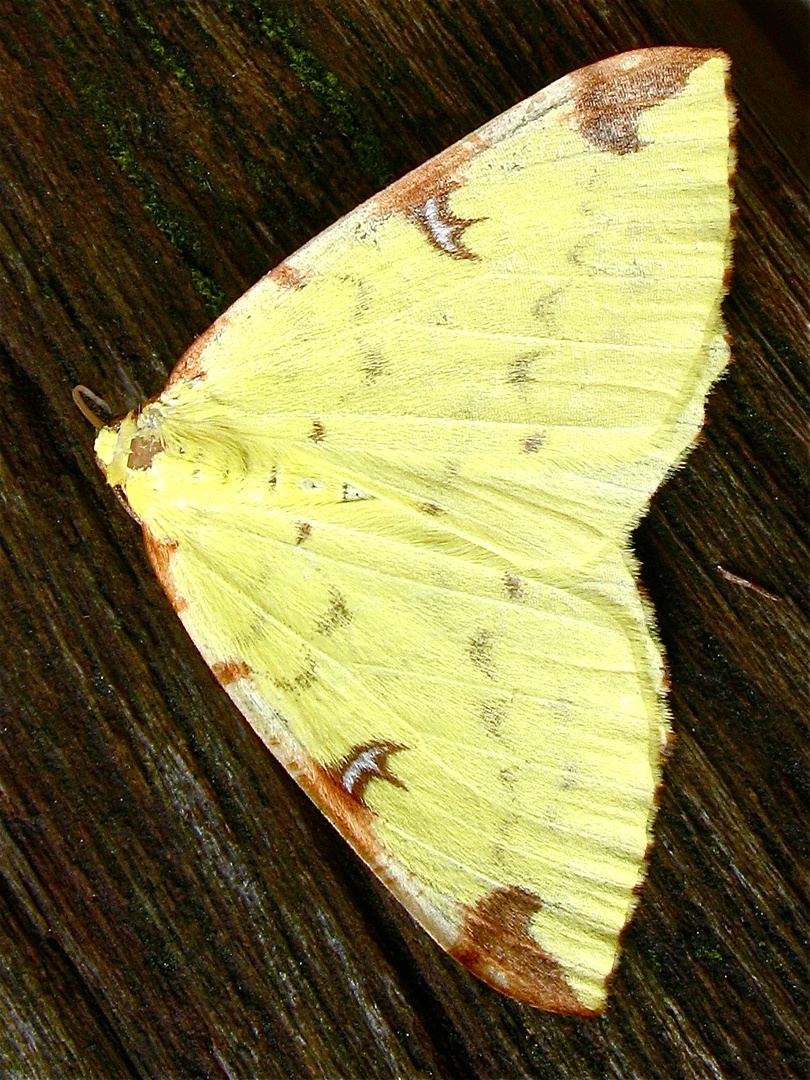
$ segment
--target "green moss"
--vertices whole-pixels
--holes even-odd
[[[194,154],[188,154],[186,158],[186,168],[188,173],[201,188],[211,189],[212,185],[210,172],[206,165]]]
[[[210,314],[221,312],[226,300],[223,292],[202,268],[202,252],[194,226],[185,213],[165,199],[155,181],[139,162],[138,145],[143,139],[143,125],[140,116],[129,108],[120,109],[105,87],[100,84],[94,75],[87,75],[82,79],[77,76],[75,81],[79,94],[103,131],[109,154],[127,178],[139,192],[147,214],[161,232],[165,235],[188,269],[194,283]]]
[[[227,298],[224,291],[209,275],[198,269],[191,267],[190,274],[198,293],[204,301],[208,313],[213,317],[222,312],[226,306]]]
[[[175,48],[167,44],[161,37],[154,26],[141,12],[135,15],[135,23],[146,35],[150,50],[157,61],[166,70],[182,85],[189,89],[194,89],[194,80],[186,68],[177,57]]]
[[[375,133],[367,130],[358,131],[352,141],[352,152],[363,174],[373,180],[378,188],[384,188],[394,177],[390,162],[384,144]]]
[[[369,129],[361,107],[352,94],[342,86],[338,78],[305,43],[305,32],[300,23],[288,16],[280,13],[275,5],[270,5],[264,0],[249,0],[258,18],[258,25],[262,34],[284,58],[294,73],[318,101],[337,126],[341,134],[348,138],[359,167],[380,188],[392,179],[392,170],[383,143],[375,132]]]
[[[246,176],[256,191],[262,196],[266,198],[275,192],[276,186],[276,179],[263,162],[259,162],[253,157],[245,156],[242,162],[243,168]]]
[[[79,51],[79,47],[75,39],[72,35],[68,34],[61,38],[55,39],[55,45],[58,52],[64,56],[71,57],[77,55]]]
[[[117,27],[114,21],[110,17],[100,0],[85,0],[86,6],[96,19],[110,35],[117,33]]]

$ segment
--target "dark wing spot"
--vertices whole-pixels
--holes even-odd
[[[312,525],[307,522],[298,522],[296,528],[296,547],[302,544],[312,535]]]
[[[433,516],[440,516],[445,513],[444,509],[441,506],[434,502],[427,502],[419,505],[419,510],[423,513]]]
[[[510,599],[517,600],[522,600],[524,597],[524,589],[522,580],[519,576],[507,572],[504,575],[504,585],[506,592]]]
[[[383,374],[388,361],[378,352],[373,352],[368,355],[365,363],[361,369],[367,381],[374,381]]]
[[[586,241],[582,240],[573,245],[567,252],[567,259],[576,266],[586,266]]]
[[[316,632],[328,636],[340,627],[348,624],[353,617],[347,606],[344,597],[336,590],[332,590],[330,605],[325,615],[316,625]]]
[[[313,421],[312,429],[309,434],[309,438],[314,442],[318,443],[324,440],[326,433],[324,426],[320,420],[317,419]]]
[[[473,905],[462,905],[463,921],[457,942],[449,951],[458,960],[479,977],[497,989],[533,1006],[556,1012],[589,1015],[594,1014],[582,1004],[568,982],[558,961],[541,947],[530,931],[530,919],[542,906],[542,899],[536,894],[522,887],[510,885],[495,888]]]
[[[712,57],[725,55],[715,50],[673,47],[669,48],[644,49],[610,58],[581,70],[571,75],[573,108],[571,118],[574,126],[585,139],[600,150],[623,154],[639,151],[645,145],[638,137],[638,120],[643,111],[680,93],[694,70]]]
[[[481,629],[471,638],[468,647],[468,653],[473,664],[489,678],[493,678],[493,673],[492,636],[489,630]]]
[[[531,374],[531,367],[538,358],[536,354],[516,358],[513,362],[508,372],[507,379],[511,385],[519,387],[524,387],[536,381]]]
[[[523,452],[528,453],[535,453],[540,449],[544,442],[546,434],[538,432],[533,434],[525,439],[521,445]]]
[[[518,771],[514,766],[502,767],[498,772],[498,779],[501,785],[510,791],[515,787],[518,777]]]
[[[301,670],[290,680],[279,679],[275,680],[277,686],[281,689],[289,693],[304,691],[310,688],[317,680],[317,670],[313,656],[308,656]]]
[[[558,312],[559,299],[563,292],[563,289],[559,288],[551,291],[538,297],[532,309],[532,313],[543,323],[550,327],[555,324]]]
[[[559,787],[564,790],[576,789],[580,786],[579,773],[577,763],[568,761],[562,765],[558,782]]]
[[[499,738],[501,734],[501,730],[504,720],[504,715],[503,710],[500,705],[488,702],[484,702],[481,707],[480,714],[480,721],[485,730],[494,737]]]
[[[330,771],[336,780],[347,793],[362,802],[367,785],[373,779],[383,779],[395,786],[406,789],[405,783],[390,770],[388,762],[389,755],[407,749],[406,746],[387,741],[372,741],[355,747],[337,764]]]

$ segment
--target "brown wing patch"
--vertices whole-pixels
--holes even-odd
[[[474,135],[448,149],[396,182],[374,199],[369,208],[373,217],[384,217],[392,213],[401,214],[417,226],[433,246],[454,258],[473,259],[478,257],[463,244],[462,235],[466,227],[483,219],[466,219],[457,217],[450,208],[448,199],[451,192],[464,183],[464,166],[489,144],[481,135]]]
[[[390,876],[386,869],[390,865],[391,857],[387,850],[377,837],[373,827],[375,813],[363,803],[361,799],[344,788],[336,774],[335,770],[324,766],[310,757],[300,757],[287,763],[287,767],[293,777],[361,857],[386,885],[390,885]]]
[[[556,1012],[577,1014],[584,1016],[596,1014],[583,1005],[568,982],[558,961],[543,949],[530,933],[529,918],[543,906],[541,898],[529,890],[516,886],[504,886],[492,890],[474,905],[463,905],[463,921],[458,939],[448,952],[477,976],[494,988],[533,1006]]]
[[[176,612],[180,614],[188,606],[188,602],[178,591],[171,572],[171,560],[177,548],[177,544],[173,541],[162,541],[155,538],[148,525],[142,523],[143,538],[146,549],[156,575]]]
[[[211,666],[212,673],[221,685],[225,687],[235,682],[240,679],[248,677],[250,673],[249,667],[243,660],[235,659],[230,659],[226,661],[216,661]]]
[[[371,209],[374,216],[386,216],[392,212],[406,214],[424,204],[428,199],[444,196],[463,183],[465,166],[489,143],[479,135],[473,135],[447,149],[395,182],[373,199]]]
[[[326,770],[346,792],[356,800],[363,802],[366,787],[372,779],[384,779],[395,786],[406,789],[405,783],[392,772],[388,764],[389,755],[407,749],[406,746],[388,741],[371,741],[355,747],[336,765]]]
[[[283,261],[270,272],[269,277],[280,287],[284,289],[298,289],[304,286],[310,277],[310,272],[301,270]]]
[[[607,59],[569,75],[571,83],[572,110],[568,117],[582,137],[599,149],[619,154],[636,152],[644,146],[638,135],[638,120],[644,110],[660,104],[681,92],[693,71],[711,58],[725,55],[718,50],[673,47],[639,50]]]
[[[175,366],[164,389],[164,393],[180,381],[190,381],[194,379],[204,378],[206,373],[203,364],[203,354],[217,334],[226,328],[230,320],[229,313],[225,312],[203,333],[192,343]]]
[[[485,218],[461,218],[454,214],[448,203],[448,192],[428,199],[423,203],[408,210],[407,217],[417,225],[432,245],[441,251],[456,258],[469,259],[480,258],[464,244],[462,237],[466,228]]]

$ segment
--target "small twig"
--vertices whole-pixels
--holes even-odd
[[[782,598],[756,583],[731,572],[721,565],[717,564],[716,569],[725,580],[731,583],[753,591],[771,600],[779,602]]]

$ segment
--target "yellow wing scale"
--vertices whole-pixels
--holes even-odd
[[[650,614],[638,593],[628,536],[668,471],[682,459],[699,431],[706,392],[728,361],[719,314],[729,256],[729,125],[725,57],[708,51],[663,48],[617,57],[555,84],[343,219],[244,295],[180,364],[162,397],[98,435],[98,460],[144,525],[152,559],[193,639],[250,722],[368,862],[440,943],[492,985],[534,1005],[584,1014],[599,1012],[644,869],[668,723],[662,696],[662,661]]]

